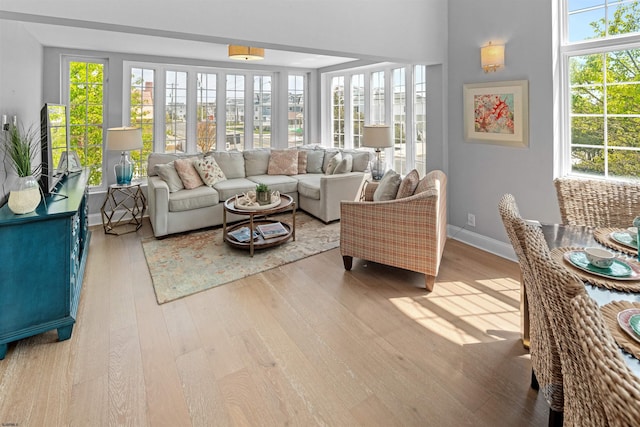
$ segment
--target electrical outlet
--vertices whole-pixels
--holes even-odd
[[[474,227],[476,226],[475,215],[471,213],[468,213],[467,225],[472,226],[470,227]]]

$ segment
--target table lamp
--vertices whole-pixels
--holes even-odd
[[[107,150],[116,151],[121,151],[121,157],[119,162],[115,166],[116,181],[118,185],[130,185],[133,176],[134,168],[134,164],[127,158],[127,151],[139,149],[143,147],[141,128],[125,127],[111,128],[107,129]]]
[[[384,175],[386,167],[381,155],[381,150],[385,148],[393,147],[393,141],[391,135],[390,127],[386,125],[365,125],[363,132],[363,146],[366,147],[374,148],[376,153],[376,159],[373,164],[371,169],[372,171],[372,176],[374,180],[380,180]]]

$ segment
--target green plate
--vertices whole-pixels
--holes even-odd
[[[634,314],[636,315],[632,315],[629,319],[629,324],[633,331],[640,336],[640,314]]]
[[[611,234],[611,238],[615,241],[619,243],[632,248],[637,249],[637,241],[636,239],[631,237],[627,232],[612,232]]]
[[[571,264],[579,268],[588,272],[607,277],[616,278],[627,277],[631,275],[632,271],[631,267],[622,261],[615,258],[612,265],[607,268],[600,268],[593,265],[588,261],[585,251],[574,251],[570,253],[568,258]]]

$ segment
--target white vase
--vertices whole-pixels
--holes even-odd
[[[38,183],[33,176],[28,176],[24,177],[19,177],[14,187],[10,192],[8,200],[9,209],[15,214],[26,214],[34,211],[40,203],[41,199],[40,189]]]

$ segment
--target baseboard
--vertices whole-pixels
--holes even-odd
[[[495,239],[490,238],[468,230],[464,228],[448,225],[447,228],[448,237],[499,256],[513,261],[517,261],[517,258],[511,245]]]

